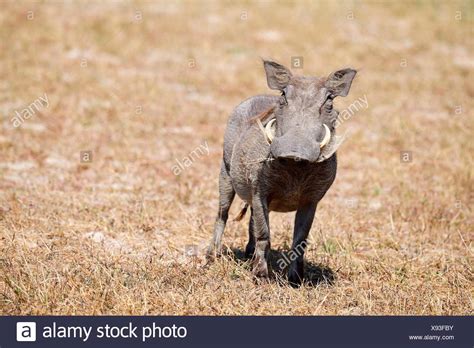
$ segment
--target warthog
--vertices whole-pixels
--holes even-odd
[[[324,78],[293,75],[287,68],[275,62],[263,60],[268,87],[281,92],[281,96],[261,95],[249,98],[236,107],[229,119],[224,138],[223,158],[219,180],[219,210],[215,225],[213,239],[208,252],[210,258],[222,252],[222,237],[228,217],[228,213],[236,192],[246,204],[240,215],[242,218],[249,205],[251,212],[249,227],[249,240],[245,250],[246,257],[253,258],[253,274],[258,277],[268,277],[269,272],[267,262],[270,245],[269,211],[284,212],[296,211],[292,249],[299,256],[289,264],[288,279],[291,285],[301,285],[304,273],[304,251],[306,240],[314,218],[317,205],[334,181],[337,167],[336,152],[341,140],[335,134],[335,125],[339,112],[333,109],[333,99],[338,96],[347,96],[356,72],[352,69],[339,70]]]

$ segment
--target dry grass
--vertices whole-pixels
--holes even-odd
[[[4,3],[0,12],[0,112],[2,116],[0,144],[0,314],[468,314],[473,314],[473,113],[474,101],[473,2],[321,2],[293,4],[192,2],[164,3],[86,4]],[[339,171],[335,184],[321,203],[313,226],[307,258],[312,282],[297,290],[276,279],[257,285],[252,278],[248,264],[231,255],[204,267],[202,257],[185,257],[186,246],[195,245],[201,250],[210,238],[217,207],[217,182],[224,128],[228,114],[243,98],[268,91],[259,56],[270,57],[289,65],[291,56],[304,56],[304,73],[322,75],[347,66],[361,69],[349,97],[336,102],[340,110],[366,94],[369,105],[340,126],[351,134],[339,152]],[[271,215],[273,257],[290,246],[293,214]],[[17,128],[12,128],[11,117],[46,92],[50,104]],[[230,249],[242,250],[246,242],[246,222],[229,222],[224,241]],[[178,177],[172,173],[172,166],[206,140],[210,155],[200,157]],[[93,151],[91,164],[79,163],[79,151]],[[413,162],[401,164],[399,151],[412,151]],[[236,201],[231,213],[235,216],[240,205]]]

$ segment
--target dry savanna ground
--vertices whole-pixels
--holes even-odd
[[[246,314],[250,315],[271,314],[473,314],[473,111],[474,101],[473,2],[347,2],[325,1],[303,2],[223,2],[205,1],[173,2],[37,3],[16,1],[0,4],[0,314]],[[275,264],[289,252],[294,214],[271,214],[273,278],[257,285],[251,274],[249,262],[240,257],[247,238],[247,221],[229,221],[224,239],[228,254],[215,262],[206,265],[202,251],[210,239],[217,210],[217,187],[226,118],[238,102],[254,94],[271,93],[267,88],[260,56],[274,59],[289,66],[298,56],[304,67],[293,69],[295,73],[324,76],[345,66],[360,69],[348,97],[337,100],[336,107],[342,111],[358,100],[368,101],[353,108],[338,130],[348,136],[339,151],[338,179],[319,205],[306,256],[308,282],[298,290],[288,286]],[[236,216],[242,203],[236,200],[230,214]]]

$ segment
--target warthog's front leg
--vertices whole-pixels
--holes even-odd
[[[292,252],[296,257],[289,266],[288,273],[288,280],[292,286],[299,286],[303,280],[304,274],[304,254],[307,243],[306,240],[312,225],[316,209],[316,204],[311,204],[298,209],[295,217],[294,232],[292,248]]]
[[[270,240],[269,217],[267,198],[262,196],[258,192],[253,195],[252,203],[253,215],[252,213],[255,247],[253,269],[253,274],[258,277],[268,277],[268,266],[267,261],[270,248]]]

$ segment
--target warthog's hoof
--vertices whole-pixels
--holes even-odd
[[[206,252],[206,258],[208,261],[212,261],[221,256],[222,254],[222,248],[218,248],[213,245],[212,245],[210,246],[209,246]]]
[[[255,244],[253,243],[248,243],[245,249],[245,254],[244,254],[246,259],[251,259],[253,256],[255,252]]]
[[[303,277],[295,273],[292,273],[288,274],[288,281],[290,285],[291,286],[295,288],[300,287],[303,281]]]
[[[296,263],[294,262],[290,264],[288,271],[288,280],[289,284],[293,287],[297,287],[301,286],[302,283],[304,278],[304,263],[302,262]]]
[[[261,261],[259,262],[255,262],[252,272],[257,278],[268,278],[269,274],[268,270],[268,266],[266,262],[265,261]]]

